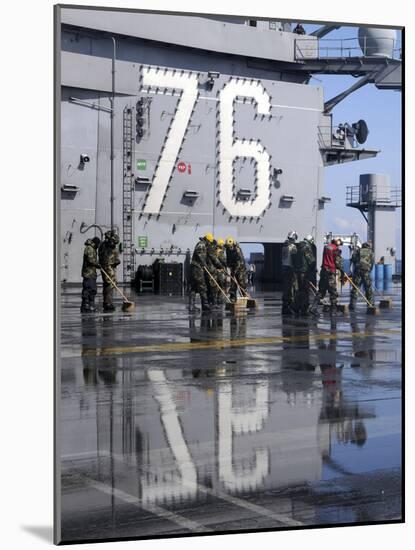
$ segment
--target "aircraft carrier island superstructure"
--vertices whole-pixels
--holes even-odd
[[[61,130],[60,135],[61,237],[61,281],[80,282],[83,244],[87,237],[100,236],[112,226],[120,234],[122,245],[120,280],[129,284],[139,265],[151,265],[156,258],[183,263],[200,236],[207,232],[236,238],[241,243],[263,243],[265,280],[279,281],[281,247],[289,230],[295,228],[300,235],[312,234],[318,243],[323,243],[324,187],[324,166],[373,157],[378,151],[363,148],[368,131],[364,120],[336,127],[332,119],[332,108],[351,92],[369,82],[384,90],[400,87],[401,59],[396,49],[395,32],[389,29],[360,29],[352,48],[347,41],[332,50],[324,46],[324,36],[336,27],[322,26],[310,36],[293,33],[291,24],[272,20],[250,20],[234,17],[195,16],[61,8]],[[309,85],[312,74],[351,74],[359,80],[342,94],[325,102],[321,86]]]

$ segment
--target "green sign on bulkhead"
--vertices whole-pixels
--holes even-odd
[[[142,248],[146,248],[148,245],[148,237],[146,236],[138,236],[138,246]]]
[[[142,159],[140,159],[136,161],[137,170],[146,170],[146,160]]]

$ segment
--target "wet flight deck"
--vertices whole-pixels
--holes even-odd
[[[394,285],[387,294],[393,298],[393,308],[375,316],[368,315],[362,302],[353,315],[332,317],[324,312],[317,318],[281,318],[281,294],[277,292],[257,293],[259,309],[231,315],[228,311],[189,315],[186,297],[136,296],[137,310],[133,313],[91,314],[80,316],[80,288],[67,288],[62,292],[61,329],[61,384],[60,439],[62,499],[62,541],[70,541],[236,531],[394,520],[401,519],[401,316],[400,287]]]

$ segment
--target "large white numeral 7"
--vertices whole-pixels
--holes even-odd
[[[234,119],[233,114],[233,102],[238,97],[252,97],[256,101],[258,114],[270,115],[270,97],[259,81],[239,81],[235,79],[231,79],[220,92],[219,113],[219,197],[221,202],[232,216],[259,217],[268,206],[270,198],[270,157],[266,150],[259,141],[238,139],[233,136]],[[236,157],[243,157],[254,158],[256,162],[255,198],[251,201],[241,202],[235,195],[233,189],[233,163]]]
[[[198,93],[198,82],[197,75],[190,73],[181,73],[177,71],[157,69],[153,68],[145,68],[143,72],[143,86],[150,86],[162,89],[181,89],[182,93],[163,148],[159,162],[157,166],[151,187],[148,194],[143,212],[147,214],[159,214],[162,204],[171,175],[196,101]]]

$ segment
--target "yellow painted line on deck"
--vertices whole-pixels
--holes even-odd
[[[287,336],[280,336],[256,338],[236,339],[222,339],[203,342],[187,342],[156,344],[129,346],[120,346],[97,348],[87,348],[82,351],[82,356],[102,356],[120,354],[140,353],[171,352],[198,350],[208,350],[267,345],[302,342],[312,340],[316,341],[323,340],[330,340],[373,337],[382,334],[398,334],[402,331],[392,329],[377,330],[376,333],[368,332],[355,332],[325,333]]]

